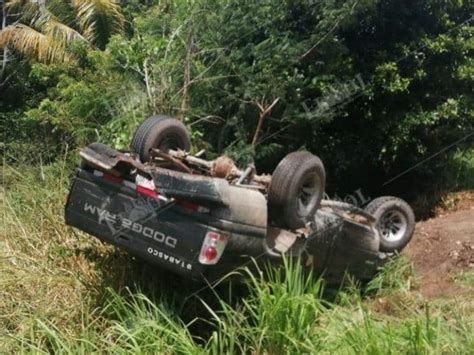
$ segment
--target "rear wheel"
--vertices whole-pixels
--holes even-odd
[[[314,214],[319,207],[324,193],[325,183],[325,170],[322,162],[318,157],[308,152],[295,152],[286,156],[279,164],[272,175],[271,183],[269,189],[268,199],[270,219],[281,227],[287,227],[291,229],[296,229],[304,226]]]
[[[380,251],[389,252],[401,251],[408,243],[411,239],[413,235],[415,227],[415,217],[412,209],[406,202],[398,198],[389,196],[385,196],[373,200],[365,209],[365,210],[376,218],[376,227],[379,233],[380,239]]]
[[[176,119],[162,115],[156,115],[150,117],[140,124],[134,134],[131,145],[132,151],[138,154],[142,162],[146,162],[150,161],[151,157],[150,153],[152,149],[159,149],[165,152],[171,149],[180,149],[186,151],[190,151],[190,140],[188,132],[186,128],[182,122]]]

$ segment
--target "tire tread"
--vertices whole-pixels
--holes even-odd
[[[158,126],[165,126],[163,127],[174,125],[180,128],[185,133],[187,137],[187,141],[185,149],[189,149],[189,139],[186,128],[181,122],[174,118],[168,116],[162,115],[155,115],[148,118],[140,124],[135,132],[130,146],[131,150],[139,155],[141,160],[145,163],[147,153],[145,150],[149,140],[152,135],[156,135],[156,131]]]
[[[279,221],[280,225],[295,229],[302,227],[307,221],[307,217],[316,211],[322,199],[325,185],[325,175],[324,166],[321,160],[316,156],[306,151],[301,151],[288,154],[278,165],[273,174],[268,196],[269,206],[269,212],[273,221]],[[303,218],[298,218],[292,206],[292,202],[295,196],[291,196],[291,188],[293,188],[299,183],[294,181],[295,176],[302,172],[307,166],[313,166],[318,172],[322,183],[320,195],[316,204],[311,212]]]

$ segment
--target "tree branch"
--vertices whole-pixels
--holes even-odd
[[[278,102],[280,98],[276,98],[269,106],[265,107],[264,98],[263,98],[261,103],[260,103],[256,101],[253,103],[260,109],[259,118],[257,125],[251,144],[255,147],[262,128],[265,117],[267,116]]]

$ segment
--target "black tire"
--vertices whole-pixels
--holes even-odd
[[[387,252],[399,252],[407,245],[412,238],[415,228],[415,217],[412,208],[403,200],[399,198],[390,196],[385,196],[374,199],[364,209],[376,218],[376,227],[379,233],[380,239],[380,251]]]
[[[324,194],[325,184],[325,172],[324,165],[318,157],[308,152],[295,152],[286,156],[278,165],[272,175],[268,196],[269,215],[271,220],[279,226],[294,229],[302,227],[309,221],[319,207]]]
[[[157,148],[165,152],[169,149],[180,149],[185,151],[189,151],[191,146],[188,131],[182,122],[176,119],[162,115],[155,115],[148,118],[138,126],[133,137],[131,145],[132,151],[138,154],[142,162],[148,162],[151,157],[150,152],[152,148]]]

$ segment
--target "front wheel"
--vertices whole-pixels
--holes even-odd
[[[375,198],[364,210],[373,215],[376,219],[376,227],[380,237],[380,250],[384,252],[393,252],[400,251],[408,244],[412,237],[415,229],[415,217],[412,209],[406,202],[399,198],[388,196]]]

